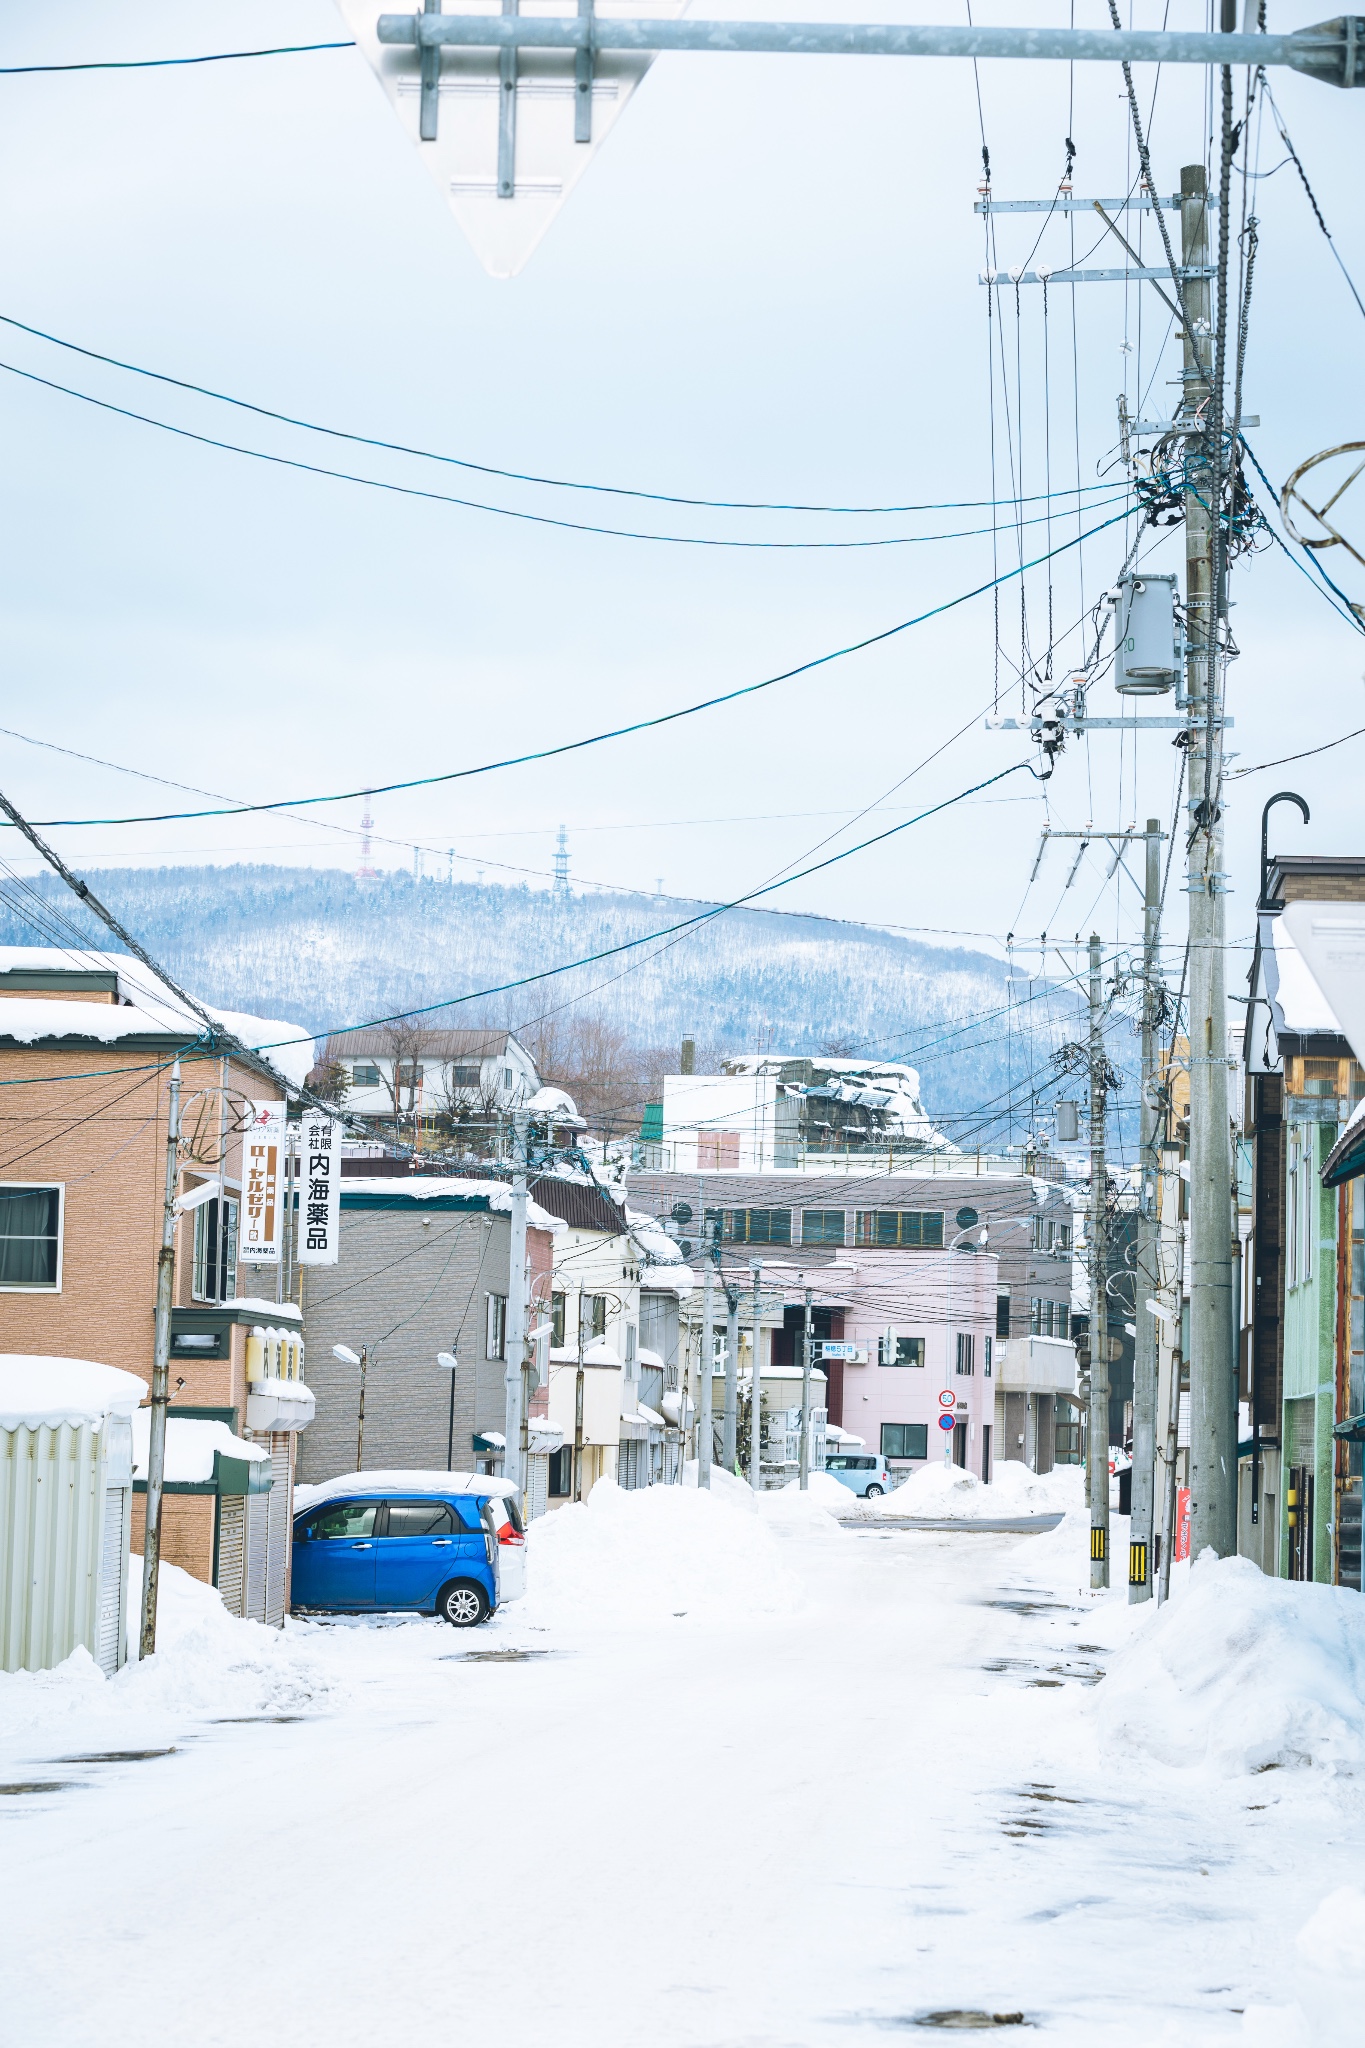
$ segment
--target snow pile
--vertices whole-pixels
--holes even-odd
[[[934,1461],[918,1470],[892,1493],[865,1504],[870,1511],[893,1517],[920,1517],[938,1519],[1006,1518],[1082,1510],[1084,1503],[1084,1473],[1081,1467],[1061,1467],[1041,1477],[1016,1461],[1003,1461],[996,1466],[989,1484],[955,1465]]]
[[[792,1613],[797,1603],[798,1586],[779,1550],[778,1539],[748,1502],[740,1502],[727,1487],[708,1491],[682,1486],[622,1490],[609,1480],[599,1480],[585,1503],[568,1505],[533,1522],[528,1533],[528,1594],[516,1611],[516,1620],[542,1626],[571,1622],[618,1628],[673,1622],[675,1617],[742,1620],[757,1615]]]
[[[1300,1932],[1296,1942],[1299,1964],[1296,1974],[1300,2005],[1310,2024],[1312,2041],[1324,2045],[1358,2040],[1365,1999],[1365,1893],[1348,1884],[1327,1895]]]
[[[1116,1662],[1095,1695],[1094,1709],[1105,1737],[1126,1755],[1137,1749],[1171,1766],[1210,1766],[1227,1775],[1306,1763],[1347,1772],[1365,1768],[1365,1602],[1348,1590],[1265,1578],[1249,1559],[1205,1557],[1193,1566],[1183,1595],[1162,1607]]]
[[[984,1491],[984,1501],[993,1505],[983,1506],[982,1511],[1004,1515],[1081,1512],[1085,1510],[1085,1470],[1081,1465],[1058,1465],[1050,1473],[1038,1475],[1020,1461],[1000,1461],[994,1468],[989,1486]]]
[[[147,1382],[132,1374],[97,1362],[42,1354],[0,1354],[0,1428],[54,1426],[63,1420],[77,1426],[86,1421],[98,1422],[110,1413],[131,1416],[148,1393]]]
[[[144,1666],[136,1662],[143,1560],[133,1555],[129,1565],[128,1628],[131,1661],[112,1679],[106,1679],[86,1650],[79,1649],[52,1671],[0,1674],[0,1739],[37,1734],[45,1741],[70,1746],[133,1728],[171,1733],[186,1720],[302,1711],[330,1690],[299,1635],[229,1616],[216,1590],[164,1561],[159,1571],[157,1653]]]
[[[260,1463],[269,1461],[269,1452],[259,1444],[236,1437],[227,1422],[171,1416],[167,1418],[163,1480],[167,1483],[205,1483],[213,1478],[216,1452],[241,1462]],[[148,1466],[151,1408],[140,1408],[132,1416],[134,1478],[146,1479]],[[289,1389],[295,1389],[299,1382],[287,1382]]]

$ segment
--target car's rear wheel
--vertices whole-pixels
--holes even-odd
[[[490,1603],[482,1587],[472,1581],[458,1581],[444,1588],[437,1600],[437,1613],[455,1627],[470,1627],[478,1625],[486,1619],[490,1611]]]
[[[884,1489],[880,1484],[875,1483],[868,1485],[865,1491],[864,1498],[869,1499],[882,1497],[884,1493]]]

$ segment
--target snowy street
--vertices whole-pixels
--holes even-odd
[[[168,1572],[162,1655],[109,1684],[81,1665],[2,1680],[7,2048],[94,2043],[234,2043],[258,2033],[303,2048],[366,2042],[841,2044],[919,2025],[1024,2023],[1060,2043],[1332,2042],[1360,1985],[1328,1938],[1297,1939],[1326,1897],[1360,1881],[1359,1661],[1333,1700],[1326,1621],[1313,1763],[1257,1769],[1250,1721],[1195,1760],[1162,1761],[1163,1709],[1121,1593],[1091,1600],[1081,1516],[1042,1536],[841,1527],[811,1499],[603,1490],[533,1529],[530,1594],[484,1629],[462,1633],[429,1619],[291,1621],[282,1636],[226,1617],[206,1589]],[[1220,1651],[1222,1678],[1202,1706],[1193,1674],[1185,1736],[1198,1748],[1201,1712],[1228,1723],[1237,1667]],[[1313,1643],[1274,1643],[1271,1616],[1265,1656],[1295,1655],[1300,1700],[1314,1689]],[[1234,1613],[1255,1573],[1233,1560],[1212,1607]],[[1168,1611],[1140,1625],[1170,1629],[1202,1598],[1197,1572]],[[1106,1713],[1103,1673],[1126,1655],[1133,1682]],[[1349,1892],[1317,1927],[1354,1913]]]

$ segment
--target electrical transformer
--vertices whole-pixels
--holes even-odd
[[[1148,575],[1123,579],[1119,586],[1116,613],[1116,657],[1114,681],[1118,693],[1139,696],[1163,694],[1174,686],[1180,671],[1181,650],[1174,610],[1176,579],[1173,575]]]

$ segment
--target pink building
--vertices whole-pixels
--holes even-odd
[[[811,1286],[816,1327],[831,1332],[822,1344],[830,1418],[906,1474],[944,1456],[945,1438],[956,1463],[988,1479],[994,1458],[995,1362],[999,1260],[991,1251],[940,1251],[858,1248],[802,1270],[785,1259],[765,1267],[765,1283],[782,1286],[787,1304],[783,1330],[773,1332],[773,1346],[798,1362],[805,1286]],[[940,1430],[939,1417],[952,1414],[953,1431]]]

